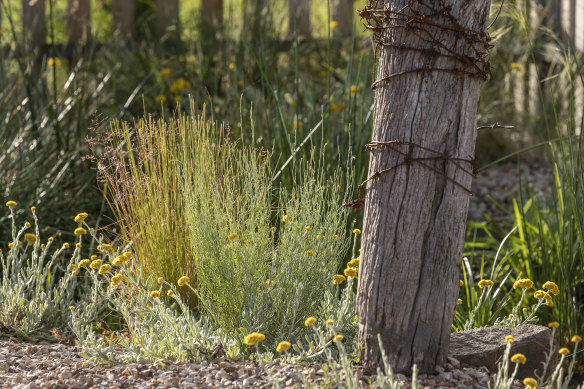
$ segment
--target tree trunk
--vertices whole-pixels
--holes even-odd
[[[85,45],[91,40],[90,17],[90,0],[68,0],[67,17],[68,43],[72,44]]]
[[[338,23],[333,32],[336,36],[343,37],[348,37],[352,36],[353,28],[354,0],[331,0],[331,21],[334,21]]]
[[[289,0],[288,4],[289,6],[289,34],[293,35],[297,33],[302,36],[309,37],[311,32],[310,23],[310,0]]]
[[[45,11],[45,0],[22,0],[23,27],[25,42],[33,50],[37,50],[45,44],[47,33]]]
[[[135,22],[136,0],[112,0],[112,7],[114,36],[123,39],[130,39],[133,35],[135,31]]]
[[[375,88],[375,110],[369,171],[366,187],[361,263],[357,305],[361,359],[370,364],[381,364],[378,335],[395,371],[407,371],[416,363],[421,372],[429,372],[446,361],[452,322],[459,292],[459,267],[461,262],[474,161],[477,111],[482,84],[490,75],[489,66],[484,57],[488,48],[486,29],[490,5],[490,0],[459,1],[395,0],[376,5],[379,0],[370,0],[369,8],[360,13],[369,23],[376,27],[379,59]],[[386,8],[375,12],[370,9]]]
[[[202,0],[202,10],[201,14],[203,18],[204,23],[212,26],[216,29],[221,30],[223,25],[223,0]]]
[[[178,32],[179,16],[179,0],[157,0],[156,16],[157,20],[157,33],[159,38],[162,38],[168,32],[170,28],[174,26]]]

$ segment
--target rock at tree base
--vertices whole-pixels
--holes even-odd
[[[546,358],[545,354],[549,352],[550,339],[553,331],[546,327],[534,325],[523,325],[516,327],[505,327],[501,326],[480,328],[451,334],[449,356],[457,359],[464,365],[475,367],[485,366],[492,373],[496,373],[498,364],[501,360],[506,347],[505,336],[511,335],[515,338],[511,348],[510,357],[517,353],[524,354],[527,360],[524,365],[520,365],[516,378],[535,377],[535,371],[541,375]],[[557,342],[554,338],[552,357],[546,372],[546,377],[554,370],[557,360]],[[509,374],[512,374],[515,367],[515,363],[510,363]]]

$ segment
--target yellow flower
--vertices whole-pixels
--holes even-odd
[[[103,266],[102,264],[98,271],[99,274],[102,275],[106,273],[107,271],[111,269],[111,265],[107,264],[104,264]]]
[[[514,289],[520,288],[525,289],[529,289],[533,287],[534,283],[529,279],[520,279],[516,281],[513,286]]]
[[[40,247],[43,249],[45,248],[45,244],[43,242],[43,245],[42,243]]]
[[[329,326],[327,325],[332,325],[334,324],[334,320],[332,319],[327,319],[325,322],[326,325]]]
[[[69,265],[71,271],[74,272],[76,270],[77,266],[75,263],[71,263],[70,266]]]
[[[76,247],[78,248],[82,248],[82,244],[80,243],[76,243]]]
[[[160,70],[159,75],[163,77],[167,77],[170,76],[171,72],[171,69],[167,68],[164,68]]]
[[[530,389],[532,389],[537,388],[538,384],[536,380],[534,378],[528,377],[523,380],[523,384]]]
[[[97,257],[99,256],[96,255],[92,255],[91,258],[92,261],[98,259]]]
[[[541,288],[548,290],[549,290],[556,296],[560,294],[559,288],[558,287],[554,282],[548,281],[543,285],[543,287]]]
[[[160,297],[160,292],[158,291],[151,291],[150,294],[151,297],[155,299]]]
[[[338,27],[339,23],[336,21],[332,20],[330,23],[330,29],[333,30]]]
[[[525,364],[526,362],[526,356],[520,353],[516,353],[518,354],[514,354],[510,359],[511,362],[514,363],[518,363]]]
[[[265,335],[255,332],[250,333],[252,334],[247,335],[244,339],[244,344],[251,346],[253,346],[258,342],[265,340]]]
[[[33,206],[29,209],[33,212],[37,211],[36,210],[36,206]]]
[[[459,285],[461,288],[464,284],[465,283],[461,280],[459,280]]]
[[[126,257],[123,255],[121,255],[117,257],[112,261],[112,265],[119,266],[125,263],[126,261]]]
[[[75,306],[69,306],[69,308],[71,311],[75,310]]]
[[[481,289],[486,287],[490,287],[494,285],[493,281],[486,279],[482,279],[484,280],[479,281],[478,285]]]
[[[344,271],[344,275],[347,277],[355,277],[357,274],[357,270],[353,268],[346,268]]]
[[[578,342],[582,341],[582,339],[579,335],[575,335],[571,338],[571,342],[577,343]]]
[[[174,295],[174,291],[171,289],[169,289],[166,294],[168,295],[166,296],[172,296]]]
[[[237,67],[236,66],[234,63],[230,63],[229,65],[229,69],[232,70],[233,70]]]
[[[570,354],[570,350],[568,348],[563,347],[562,349],[561,347],[558,351],[559,354],[566,356]]]
[[[319,72],[319,77],[323,78],[327,76],[328,72],[327,74],[327,71],[323,70]]]
[[[306,226],[305,229],[307,231],[312,231],[312,227],[310,226]]]
[[[522,70],[522,66],[518,63],[517,62],[513,62],[510,64],[510,68],[513,70],[516,70],[520,71]]]
[[[155,98],[155,102],[158,104],[164,104],[167,100],[167,96],[163,94],[161,95],[157,95]]]
[[[36,241],[36,235],[31,233],[26,233],[25,235],[24,233],[24,239],[30,244],[28,245],[33,245]]]
[[[170,88],[170,91],[174,93],[174,92],[181,91],[184,89],[189,87],[190,85],[190,83],[183,78],[177,78],[172,84]]]
[[[79,263],[79,265],[78,263],[79,268],[85,267],[86,265],[90,264],[90,260],[88,259],[82,259]]]
[[[549,294],[545,296],[546,303],[548,306],[553,307],[554,305],[551,295],[550,296]]]
[[[287,341],[281,341],[277,346],[276,350],[279,354],[280,353],[287,350],[291,347],[291,343]]]
[[[127,251],[123,253],[122,256],[124,256],[127,260],[133,257],[133,253],[129,251]]]
[[[83,235],[87,234],[87,229],[86,231],[83,227],[79,227],[75,229],[74,232],[75,235]]]
[[[162,284],[163,280],[163,277],[158,277],[157,279],[157,283],[160,284]]]
[[[306,254],[311,257],[314,256],[314,252],[310,250],[308,250],[307,249]]]
[[[344,339],[343,335],[339,334],[337,335],[333,338],[333,342],[342,341]]]
[[[342,284],[346,279],[346,277],[340,274],[337,274],[333,276],[333,284],[338,285]]]
[[[311,316],[312,317],[309,317],[305,320],[304,325],[307,327],[315,323],[316,322],[316,318]]]
[[[356,92],[357,94],[358,88],[358,87],[354,85],[351,85],[350,90],[350,95],[351,97],[355,96]]]
[[[228,236],[228,240],[230,241],[234,239],[238,238],[238,234],[236,233],[232,233]]]
[[[54,57],[50,57],[47,62],[47,65],[50,66],[54,66],[59,67],[61,64],[61,60],[58,58]]]
[[[28,229],[29,228],[31,227],[31,224],[28,222],[26,222],[25,225]]]
[[[7,207],[11,208],[11,209],[17,205],[18,204],[14,201],[7,201],[6,204]]]
[[[190,278],[187,276],[184,276],[180,277],[177,283],[181,287],[185,285],[185,283],[189,283],[190,282]]]
[[[67,242],[66,241],[63,245],[64,248],[68,249],[69,247],[69,243]]]
[[[551,328],[557,328],[559,327],[559,323],[557,321],[553,321],[553,322],[548,323],[548,327]]]
[[[271,226],[270,229],[270,231],[274,232],[278,229],[274,226]]]
[[[286,222],[288,218],[288,215],[284,215],[282,218],[282,222]]]
[[[534,298],[540,299],[544,297],[546,294],[546,292],[542,290],[539,290],[534,293]]]
[[[357,228],[356,227],[353,231],[354,234],[361,234],[361,230]]]
[[[360,257],[357,257],[348,262],[347,266],[350,267],[354,268],[358,268],[360,263]]]
[[[505,337],[505,341],[506,343],[510,343],[514,342],[515,339],[514,338],[512,335],[508,335],[506,336]]]
[[[335,234],[334,236],[333,234],[333,240],[338,240],[339,238],[339,236]]]
[[[271,280],[266,280],[265,283],[266,289],[267,287],[268,292],[272,289],[275,283],[275,281],[273,280],[269,281]]]
[[[457,302],[459,306],[460,305],[463,303],[463,300],[459,298],[458,298]]]
[[[117,274],[111,278],[111,286],[116,286],[123,280],[123,276],[121,274]]]
[[[102,260],[101,259],[97,259],[92,261],[89,267],[92,269],[97,269],[101,264]]]
[[[78,223],[84,221],[88,216],[88,214],[86,213],[80,213],[75,216],[74,221]]]

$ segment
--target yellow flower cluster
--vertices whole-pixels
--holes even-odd
[[[558,350],[558,353],[562,355],[567,356],[570,354],[570,350],[567,348],[563,347]]]
[[[463,303],[462,299],[458,298],[457,301],[458,305],[461,305]]]
[[[340,274],[337,274],[333,276],[333,284],[338,285],[342,284],[346,279],[346,277]]]
[[[356,227],[353,231],[354,234],[358,234],[357,235],[362,233],[363,232],[359,229],[357,228]]]
[[[534,378],[528,377],[523,380],[523,383],[527,388],[532,389],[537,388],[538,384],[536,380]]]
[[[511,362],[514,363],[518,363],[525,364],[526,362],[526,356],[520,353],[516,353],[518,354],[514,354],[510,359]]]
[[[357,273],[357,270],[349,267],[344,270],[344,275],[347,277],[356,277]]]
[[[507,335],[506,337],[505,335],[505,341],[506,343],[510,343],[514,342],[515,338],[511,335]]]
[[[311,250],[307,250],[306,252],[306,256],[307,255],[311,257],[314,256],[314,252]]]
[[[83,259],[79,262],[78,267],[80,268],[84,267],[89,264],[90,264],[91,261],[88,259]]]
[[[171,75],[171,69],[167,68],[164,68],[160,70],[159,74],[161,77],[165,77],[165,78]]]
[[[107,264],[104,264],[99,268],[98,272],[100,275],[104,275],[107,271],[111,269],[111,265]]]
[[[291,343],[287,341],[282,341],[277,345],[276,350],[279,354],[280,353],[287,350],[291,347]]]
[[[170,296],[169,297],[174,295],[174,291],[171,289],[169,289],[166,294],[168,295],[166,296]]]
[[[83,235],[87,234],[87,230],[82,227],[79,227],[75,229],[74,232],[75,235]]]
[[[492,287],[494,285],[493,281],[486,279],[482,279],[484,280],[479,281],[478,285],[480,289],[487,287]]]
[[[185,285],[185,284],[190,282],[190,278],[187,276],[183,276],[181,277],[180,277],[177,283],[181,287]]]
[[[111,278],[111,286],[116,286],[123,280],[123,276],[121,274],[117,274]]]
[[[265,340],[265,335],[256,332],[252,332],[252,333],[247,335],[244,339],[244,344],[251,346],[253,346],[257,343],[261,341]]]
[[[327,325],[332,325],[334,324],[334,320],[332,319],[327,319],[325,322],[326,325],[329,326]]]
[[[106,243],[104,243],[97,246],[97,248],[98,251],[107,251],[111,253],[114,251],[112,246]]]
[[[155,299],[160,297],[160,292],[158,291],[151,291],[150,294],[151,297]]]
[[[18,204],[14,201],[11,200],[6,202],[6,206],[11,209],[15,207]]]
[[[25,235],[24,233],[24,239],[30,244],[28,245],[33,245],[36,241],[36,235],[31,233],[26,233]]]
[[[520,288],[525,290],[530,289],[534,286],[534,282],[529,279],[519,279],[514,283],[513,288],[516,289]]]
[[[307,226],[306,225],[305,230],[310,232],[311,230],[312,232],[312,227],[311,226]]]
[[[172,84],[169,91],[174,92],[181,91],[189,87],[190,83],[186,80],[183,78],[177,78]]]
[[[347,263],[347,267],[356,268],[358,268],[360,263],[360,257],[358,257],[353,259]]]
[[[350,90],[350,96],[353,97],[355,96],[358,90],[358,87],[355,85],[351,85]]]
[[[333,342],[342,341],[344,339],[343,335],[339,334],[337,335],[333,338]]]
[[[575,335],[571,338],[571,342],[577,343],[582,341],[582,339],[579,335]]]
[[[230,241],[234,239],[238,238],[238,234],[236,233],[232,233],[228,236],[228,240]]]
[[[543,289],[548,290],[550,290],[553,294],[555,296],[559,295],[560,293],[558,286],[553,282],[549,281],[547,281],[547,282],[543,284]]]
[[[553,322],[548,323],[548,327],[551,328],[557,328],[559,327],[559,323],[557,321],[553,321]]]
[[[84,221],[88,216],[88,214],[86,213],[80,213],[75,216],[74,221],[78,223]]]
[[[315,323],[316,322],[316,318],[311,316],[312,317],[309,317],[305,320],[304,325],[307,327]]]
[[[89,266],[92,269],[96,269],[101,265],[102,261],[101,259],[96,259],[92,261]]]

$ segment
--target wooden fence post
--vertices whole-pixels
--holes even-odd
[[[88,43],[91,39],[90,10],[90,0],[68,0],[67,15],[68,44],[84,45]]]
[[[311,32],[310,21],[310,0],[289,0],[288,4],[289,6],[289,34],[292,35],[296,32],[300,35],[305,37],[309,37]]]
[[[168,32],[169,28],[174,26],[178,32],[179,18],[179,0],[157,0],[156,16],[157,20],[157,33],[159,38],[161,38]]]
[[[136,0],[112,0],[113,28],[113,33],[114,37],[119,37],[123,39],[128,39],[133,36],[135,28],[135,20]]]
[[[46,42],[47,30],[46,26],[45,9],[45,0],[22,0],[22,18],[25,47],[28,47],[33,50],[39,50]]]
[[[354,0],[331,0],[331,20],[338,23],[333,31],[335,35],[342,37],[350,37],[353,31]]]

